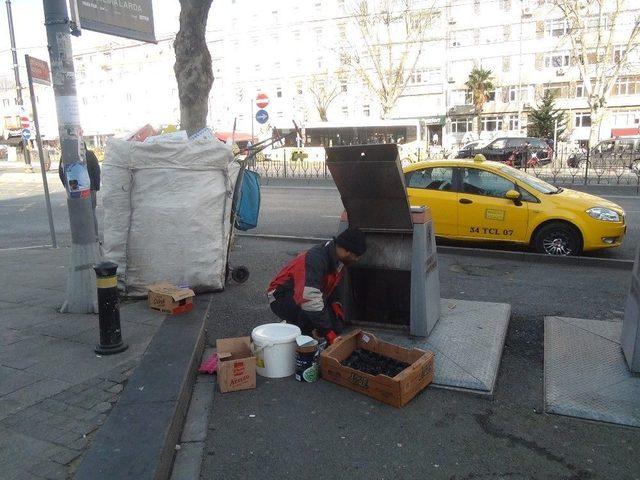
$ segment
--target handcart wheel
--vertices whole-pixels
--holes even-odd
[[[248,268],[244,266],[237,266],[232,269],[232,278],[235,282],[239,283],[243,283],[247,281],[249,277],[250,273]]]

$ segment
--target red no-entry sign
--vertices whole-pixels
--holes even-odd
[[[256,97],[256,104],[259,108],[263,109],[264,108],[269,104],[269,100],[268,96],[264,93],[258,93]]]
[[[29,129],[31,124],[29,118],[25,116],[21,116],[21,125],[23,129]]]

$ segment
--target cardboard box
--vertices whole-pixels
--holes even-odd
[[[379,340],[373,334],[357,330],[337,338],[331,346],[322,352],[320,361],[322,378],[366,395],[380,401],[396,407],[400,407],[406,404],[419,392],[434,380],[434,356],[433,352],[416,349],[409,350],[393,344]],[[410,364],[404,370],[393,378],[385,375],[371,375],[342,365],[341,362],[347,359],[355,349],[364,349]]]
[[[193,298],[195,294],[192,290],[184,288],[180,288],[168,283],[160,283],[149,286],[148,300],[149,308],[171,314],[178,314],[190,311],[193,307]]]
[[[218,358],[217,377],[219,388],[222,393],[241,390],[252,389],[256,387],[256,358],[251,349],[251,342],[250,337],[236,337],[238,338],[217,339],[216,344]]]

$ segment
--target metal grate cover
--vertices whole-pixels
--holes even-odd
[[[447,299],[441,299],[441,317],[428,338],[424,339],[407,337],[406,333],[382,331],[375,333],[383,339],[399,345],[433,351],[435,355],[435,377],[432,386],[462,390],[488,395],[492,394],[494,389],[511,312],[511,308],[508,304]]]
[[[545,347],[544,366],[545,410],[550,413],[624,425],[640,427],[640,377],[630,373],[623,355],[620,343],[622,323],[618,322],[591,320],[551,316],[545,318],[545,330],[544,335]]]

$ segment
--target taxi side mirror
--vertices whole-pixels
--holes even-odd
[[[515,201],[520,200],[521,196],[520,192],[517,191],[512,189],[513,190],[508,190],[505,194],[505,198]]]

